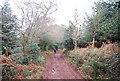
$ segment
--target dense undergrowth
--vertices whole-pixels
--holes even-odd
[[[12,50],[13,52],[12,54],[7,56],[8,55],[2,54],[4,55],[0,55],[0,59],[2,63],[2,78],[5,79],[38,79],[43,77],[43,73],[45,69],[44,67],[45,59],[51,52],[49,51],[41,52],[39,48],[36,43],[32,43],[30,44],[26,46],[25,45],[25,49],[23,53],[20,48],[16,48]]]
[[[67,61],[71,64],[72,64],[73,67],[76,68],[79,73],[86,79],[95,79],[93,80],[100,79],[120,79],[120,68],[119,70],[120,66],[120,50],[119,52],[120,48],[115,44],[108,44],[103,47],[99,48],[83,48],[77,49],[77,54],[74,54],[74,50],[69,52],[68,51],[64,51],[63,54],[65,56],[67,56]]]

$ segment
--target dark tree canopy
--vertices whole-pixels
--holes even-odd
[[[95,8],[93,8],[94,13],[92,17],[89,17],[88,15],[87,25],[87,29],[89,32],[89,33],[87,32],[91,38],[95,37],[95,40],[98,41],[99,44],[101,44],[101,42],[106,42],[107,39],[108,41],[108,39],[112,41],[113,42],[118,42],[120,40],[118,32],[119,30],[119,20],[118,11],[119,9],[116,2],[105,2],[101,1],[103,2],[95,3]]]
[[[5,2],[0,12],[2,14],[1,19],[1,23],[2,21],[1,25],[1,29],[2,33],[1,32],[2,42],[2,48],[3,52],[6,48],[7,51],[7,47],[10,48],[11,48],[15,47],[16,41],[16,30],[15,30],[17,26],[16,20],[17,20],[16,16],[12,14],[11,7],[10,9],[10,4],[7,2]]]

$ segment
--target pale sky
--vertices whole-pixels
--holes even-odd
[[[58,0],[60,3],[60,7],[57,12],[54,13],[54,17],[55,17],[57,23],[59,24],[63,24],[68,25],[69,21],[69,20],[73,20],[74,18],[75,9],[77,9],[80,15],[80,18],[83,19],[85,15],[85,12],[89,14],[92,14],[92,10],[91,7],[94,3],[95,0]]]
[[[81,20],[83,20],[84,16],[85,16],[85,12],[88,14],[92,14],[92,11],[91,6],[93,6],[95,1],[99,1],[97,0],[55,0],[53,1],[57,1],[58,5],[58,10],[51,16],[55,19],[55,23],[59,25],[63,24],[67,26],[69,22],[69,20],[73,20],[74,18],[75,9],[77,9],[80,15]],[[9,0],[9,2],[12,8],[13,14],[18,15],[18,13],[19,11],[14,3],[18,1],[19,0]],[[0,0],[0,4],[1,4],[6,0]]]

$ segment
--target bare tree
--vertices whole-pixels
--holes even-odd
[[[76,8],[75,10],[74,21],[69,23],[72,25],[73,29],[72,36],[71,37],[73,40],[75,52],[76,55],[76,52],[78,41],[82,35],[82,27],[80,19]]]
[[[52,1],[45,2],[41,2],[37,3],[39,2],[34,2],[31,0],[27,2],[22,2],[16,6],[21,10],[21,20],[19,24],[19,28],[18,29],[22,35],[23,39],[22,45],[24,50],[24,46],[30,42],[32,38],[37,36],[35,35],[39,32],[38,31],[42,29],[43,26],[44,28],[44,24],[46,24],[47,19],[51,14],[57,10],[57,4]]]

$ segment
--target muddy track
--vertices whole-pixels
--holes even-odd
[[[44,77],[42,78],[47,79],[82,79],[82,77],[68,64],[64,59],[60,53],[58,53],[53,55],[52,55],[47,59],[45,67],[46,67],[46,72],[45,70]]]

